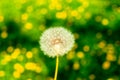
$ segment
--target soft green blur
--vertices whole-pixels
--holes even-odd
[[[74,34],[75,38],[75,44],[72,50],[67,54],[60,58],[58,76],[58,80],[120,80],[120,0],[0,0],[0,80],[53,80],[55,68],[55,58],[50,58],[44,55],[40,49],[39,40],[42,32],[50,27],[58,26],[62,26],[70,30]]]

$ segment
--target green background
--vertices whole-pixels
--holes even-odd
[[[60,58],[59,65],[58,80],[120,80],[120,0],[0,0],[0,80],[52,80],[54,76],[55,64],[55,58],[50,58],[43,53],[40,49],[39,40],[41,35],[43,31],[50,27],[59,26],[64,27],[70,30],[74,34],[75,38],[75,44],[72,50],[67,54],[61,57]]]

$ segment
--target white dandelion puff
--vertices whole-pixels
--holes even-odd
[[[66,29],[62,27],[52,27],[54,28],[50,28],[43,32],[42,36],[40,38],[40,42],[39,40],[41,50],[45,53],[43,54],[50,56],[48,57],[53,57],[58,56],[56,55],[62,56],[67,53],[69,52],[67,51],[70,51],[73,46],[74,42],[74,37],[71,32]]]

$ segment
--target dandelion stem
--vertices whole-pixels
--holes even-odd
[[[57,80],[58,69],[59,57],[57,54],[56,59],[56,67],[55,71],[54,80]]]

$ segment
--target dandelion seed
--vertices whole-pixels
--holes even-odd
[[[45,32],[44,31],[41,37],[40,38],[40,42],[39,40],[41,50],[45,53],[43,54],[50,56],[48,57],[53,57],[58,56],[56,55],[62,56],[67,53],[68,53],[69,50],[73,47],[74,41],[74,37],[71,32],[66,29],[62,27],[54,27],[52,28],[47,29]]]
[[[56,55],[56,66],[55,71],[54,80],[57,80],[58,66],[59,60],[59,56],[63,56],[64,54],[68,53],[69,50],[73,47],[74,41],[74,36],[71,34],[72,33],[64,28],[60,27],[53,27],[55,28],[50,28],[44,32],[43,33],[41,37],[40,38],[40,42],[39,42],[41,46],[41,50],[45,53],[44,54],[49,56],[50,57],[55,57]]]

